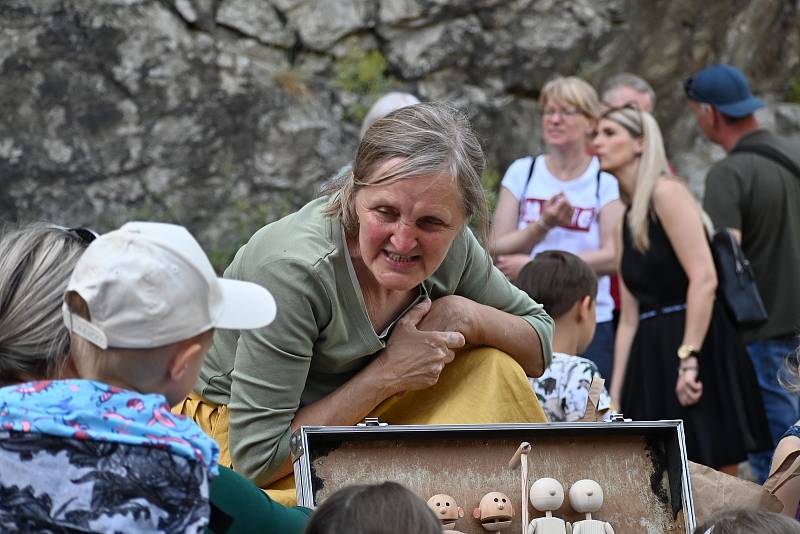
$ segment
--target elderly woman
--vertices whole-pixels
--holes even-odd
[[[687,449],[690,460],[734,473],[748,451],[768,447],[770,442],[759,391],[749,359],[737,342],[735,329],[715,299],[717,280],[701,209],[684,183],[670,173],[659,128],[652,116],[633,107],[611,108],[601,116],[593,144],[602,167],[618,177],[623,198],[628,206],[621,235],[622,247],[621,279],[622,313],[617,332],[612,396],[626,416],[639,420],[684,419]]]
[[[513,162],[503,177],[493,221],[490,248],[496,259],[496,264],[510,279],[515,279],[522,267],[540,252],[547,250],[563,250],[578,255],[599,275],[596,310],[597,326],[594,338],[583,355],[596,363],[601,375],[608,378],[612,376],[614,330],[612,321],[614,304],[610,291],[609,275],[616,271],[617,255],[613,233],[620,223],[623,211],[616,179],[606,172],[601,172],[598,160],[590,154],[589,144],[599,104],[596,92],[589,84],[577,77],[558,77],[545,84],[540,94],[541,128],[548,152],[537,157],[524,157]]]
[[[35,224],[7,231],[0,241],[0,386],[42,378],[75,375],[75,370],[69,358],[69,334],[63,323],[61,313],[64,291],[75,264],[95,235],[92,231],[82,228],[68,228],[44,224]]]
[[[222,463],[229,445],[232,465],[263,487],[291,472],[289,438],[301,425],[351,425],[363,419],[389,398],[408,391],[431,389],[394,400],[390,411],[379,412],[384,419],[395,423],[545,421],[524,373],[539,376],[551,357],[552,322],[540,306],[508,282],[466,225],[472,219],[485,221],[486,205],[480,179],[484,164],[482,150],[466,119],[453,109],[438,104],[419,104],[399,109],[372,124],[358,147],[352,172],[345,174],[322,196],[299,211],[261,229],[238,252],[225,276],[257,282],[270,288],[281,311],[272,325],[258,332],[218,333],[204,364],[196,392],[182,407],[220,441]],[[454,355],[464,344],[499,348]]]

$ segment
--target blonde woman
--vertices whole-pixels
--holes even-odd
[[[745,459],[747,451],[769,447],[769,435],[757,384],[749,359],[737,342],[734,327],[715,300],[717,280],[701,209],[684,183],[669,172],[660,130],[652,115],[632,107],[608,109],[600,118],[594,146],[603,169],[618,177],[622,200],[627,206],[621,237],[621,280],[622,312],[616,338],[612,396],[625,415],[637,420],[684,419],[689,459],[735,474],[737,463]]]
[[[510,165],[503,178],[493,219],[490,248],[498,266],[510,279],[515,280],[522,267],[540,252],[547,250],[563,250],[578,255],[599,275],[597,301],[597,326],[594,338],[583,355],[596,363],[602,376],[610,378],[612,370],[614,335],[612,319],[614,304],[610,291],[609,275],[616,271],[617,252],[613,235],[621,220],[623,210],[616,179],[610,174],[601,171],[597,158],[591,155],[589,145],[596,122],[599,104],[595,89],[582,79],[573,76],[555,78],[543,86],[539,101],[542,133],[548,152],[536,157],[519,158]]]

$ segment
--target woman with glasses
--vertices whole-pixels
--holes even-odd
[[[617,333],[611,394],[619,409],[635,420],[684,419],[688,459],[735,474],[738,463],[744,460],[748,451],[769,447],[770,440],[758,387],[749,359],[736,339],[736,331],[715,298],[717,279],[704,225],[707,219],[683,181],[669,171],[660,130],[652,116],[633,107],[611,108],[601,115],[593,144],[603,169],[618,176],[622,198],[627,208],[620,234],[622,255],[621,278],[622,311]]]
[[[490,246],[496,264],[512,281],[532,257],[545,250],[564,250],[581,256],[599,276],[598,293],[596,306],[597,328],[592,342],[584,355],[596,363],[602,376],[610,378],[613,360],[614,329],[612,319],[614,306],[608,274],[616,272],[617,252],[613,235],[620,222],[623,211],[616,179],[610,174],[601,171],[597,158],[591,155],[589,144],[595,125],[599,104],[596,92],[589,84],[577,77],[558,77],[545,84],[540,95],[541,126],[547,153],[534,157],[524,157],[513,162],[503,178],[493,219]]]

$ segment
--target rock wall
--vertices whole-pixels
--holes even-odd
[[[751,77],[753,89],[772,104],[761,117],[780,132],[800,132],[800,80],[800,1],[742,0],[643,2],[632,0],[18,0],[0,2],[0,208],[3,220],[49,220],[107,230],[133,218],[181,222],[193,229],[217,265],[223,267],[237,247],[259,226],[291,211],[313,196],[320,183],[352,158],[361,118],[376,96],[390,89],[407,90],[426,100],[445,99],[468,111],[484,141],[489,164],[488,181],[495,181],[512,159],[541,148],[535,102],[542,84],[554,74],[577,74],[598,85],[611,75],[626,70],[645,76],[657,89],[659,117],[673,161],[700,194],[707,164],[721,155],[697,136],[679,82],[695,69],[717,60],[737,64]]]

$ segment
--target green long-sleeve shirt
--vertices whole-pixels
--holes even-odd
[[[348,254],[340,220],[322,215],[328,198],[319,198],[297,212],[262,228],[237,253],[224,276],[261,284],[274,295],[278,309],[275,321],[265,328],[249,331],[218,331],[204,363],[196,391],[211,402],[229,405],[229,444],[235,468],[261,486],[289,454],[290,425],[298,408],[317,401],[341,386],[369,363],[374,355],[385,347],[386,336],[375,332],[367,314],[360,288]],[[511,284],[499,270],[490,266],[485,251],[467,228],[457,235],[440,268],[420,286],[420,299],[427,295],[433,300],[443,296],[456,294],[524,318],[535,330],[540,338],[546,366],[550,362],[553,322],[541,306]]]

